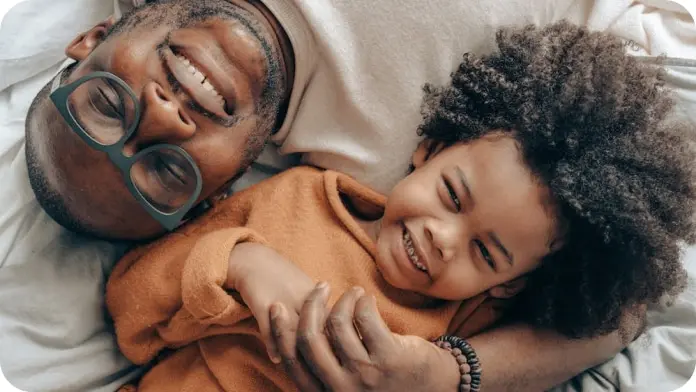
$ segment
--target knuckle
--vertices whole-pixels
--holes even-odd
[[[297,343],[299,347],[304,348],[311,346],[312,342],[316,340],[317,335],[314,331],[306,330],[298,333],[297,338]]]
[[[315,302],[319,299],[321,293],[318,289],[314,288],[308,294],[304,300],[304,304],[306,305],[311,304]]]
[[[380,355],[372,358],[372,363],[375,369],[376,369],[382,374],[386,374],[395,370],[399,368],[400,364],[400,361],[403,361],[403,357],[399,355]]]
[[[386,358],[382,356],[372,358],[372,362],[374,367],[377,369],[390,369],[392,364],[389,362],[391,362],[389,358]]]
[[[343,316],[339,314],[331,314],[327,319],[327,325],[330,330],[334,330],[336,331],[344,329],[346,327],[348,320]]]
[[[370,321],[371,317],[371,313],[367,310],[360,310],[356,312],[354,316],[355,320],[356,323],[361,324],[366,324]]]
[[[283,364],[287,371],[291,371],[293,369],[298,365],[298,361],[296,356],[294,355],[288,355],[290,356],[286,356],[282,357],[282,360]]]
[[[376,391],[380,389],[383,379],[383,375],[378,369],[373,366],[367,366],[360,369],[360,382],[362,387],[361,390],[368,391]]]
[[[274,327],[271,328],[270,334],[272,338],[276,339],[280,339],[286,336],[286,331],[282,328],[274,326]]]

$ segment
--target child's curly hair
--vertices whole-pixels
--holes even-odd
[[[531,26],[497,32],[498,53],[482,57],[466,54],[447,87],[425,86],[424,122],[418,130],[426,137],[449,144],[473,140],[492,132],[505,132],[515,139],[529,169],[551,190],[565,227],[562,248],[545,259],[540,268],[531,275],[528,289],[520,296],[515,315],[537,326],[552,328],[571,337],[595,336],[619,329],[622,314],[633,306],[656,302],[679,293],[684,287],[686,276],[680,261],[680,242],[692,243],[696,240],[694,214],[696,196],[695,179],[696,155],[693,148],[694,130],[684,125],[668,124],[665,120],[674,105],[661,83],[661,70],[643,64],[625,54],[622,42],[616,38],[562,22],[542,28]]]

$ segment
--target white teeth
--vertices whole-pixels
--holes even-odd
[[[205,75],[196,69],[193,73],[194,77],[201,83],[206,79]]]
[[[208,91],[210,91],[214,90],[214,87],[210,84],[208,80],[205,80],[202,84],[203,88]]]
[[[403,237],[404,243],[406,250],[408,256],[412,263],[420,270],[424,272],[428,271],[426,267],[421,263],[413,245],[409,232],[405,231]]]
[[[224,102],[224,99],[221,95],[208,80],[207,76],[198,70],[185,56],[181,55],[175,55],[180,60],[186,65],[188,70],[196,79],[200,83],[201,83],[204,89],[214,94],[217,99]]]

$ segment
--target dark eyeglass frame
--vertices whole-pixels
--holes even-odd
[[[128,189],[133,196],[146,211],[166,229],[171,231],[183,223],[185,216],[193,207],[200,194],[202,187],[202,177],[199,169],[192,157],[180,147],[172,144],[158,144],[150,146],[130,157],[126,156],[123,152],[124,145],[137,129],[141,118],[141,113],[139,101],[133,91],[127,83],[112,73],[101,71],[96,71],[82,77],[71,83],[60,87],[63,72],[54,78],[50,93],[50,98],[58,111],[71,129],[86,143],[93,149],[106,153],[111,162],[118,168]],[[84,83],[97,78],[103,78],[119,85],[123,90],[127,92],[133,101],[135,114],[133,122],[125,132],[122,138],[113,144],[105,145],[100,143],[90,136],[74,117],[69,108],[68,99],[73,92]],[[164,212],[152,205],[138,189],[131,178],[130,171],[133,165],[142,157],[155,150],[166,150],[168,149],[178,153],[186,159],[193,169],[196,177],[196,187],[189,200],[176,210],[170,213]]]

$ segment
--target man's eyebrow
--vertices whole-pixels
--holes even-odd
[[[471,208],[475,203],[471,189],[466,178],[466,176],[463,171],[459,166],[455,166],[455,169],[457,173],[459,179],[469,201],[468,203]]]
[[[497,235],[493,232],[489,232],[488,235],[491,240],[494,244],[506,257],[507,258],[510,265],[513,265],[514,259],[514,257],[511,252],[508,251],[504,246]]]

